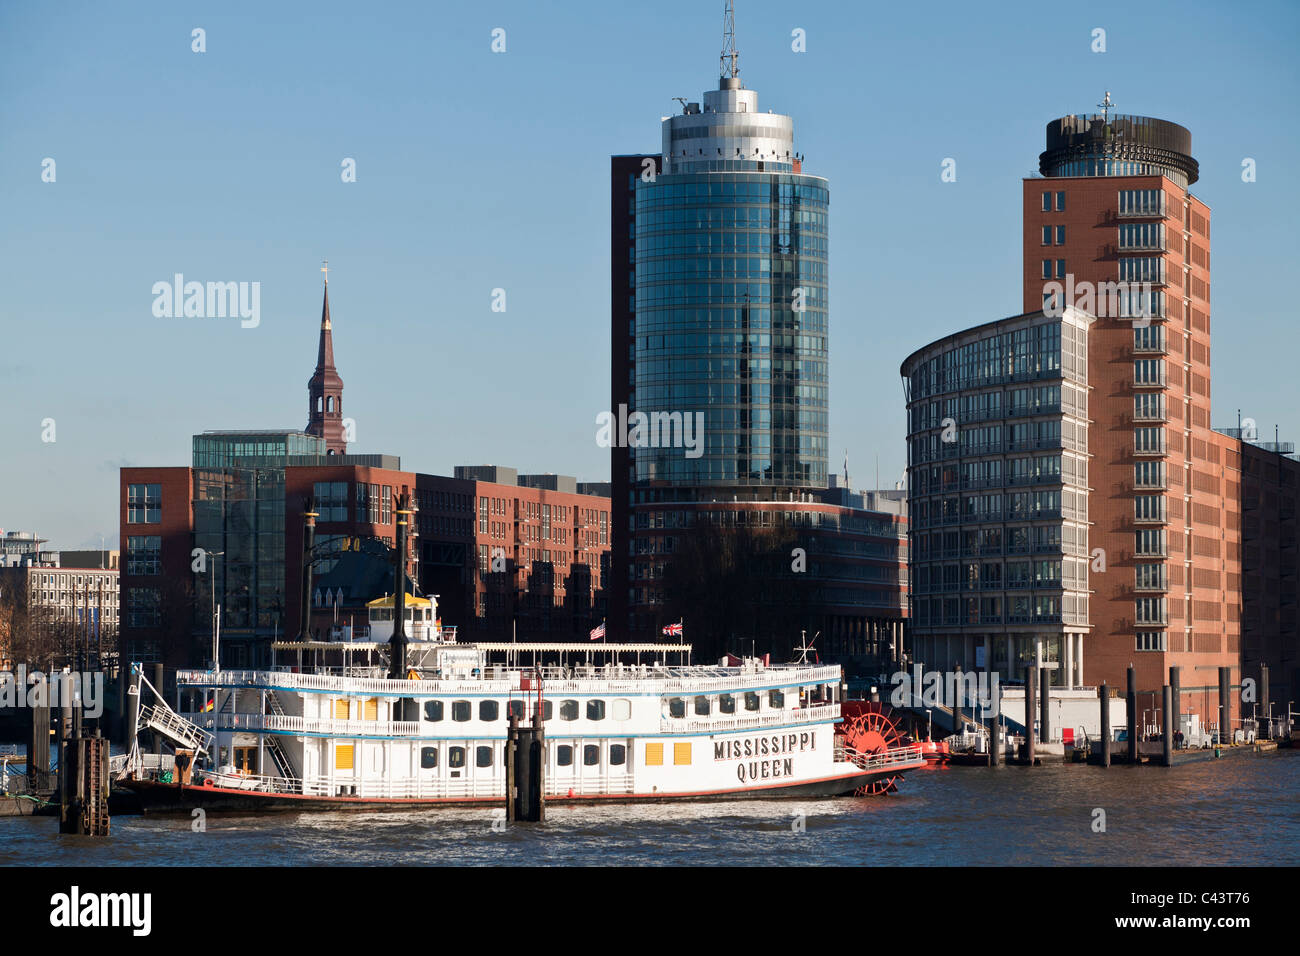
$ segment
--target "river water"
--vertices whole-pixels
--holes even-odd
[[[202,833],[184,816],[118,816],[107,840],[58,836],[56,818],[0,818],[0,863],[8,865],[374,865],[647,864],[724,865],[1234,865],[1267,866],[1300,864],[1300,751],[1282,751],[1165,768],[1115,766],[1108,770],[1082,765],[987,768],[935,768],[909,774],[898,793],[884,797],[549,809],[545,824],[522,824],[495,831],[489,809],[448,809],[394,813],[332,813],[237,816],[209,814]]]

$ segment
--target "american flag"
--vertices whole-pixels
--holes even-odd
[[[596,640],[604,638],[606,633],[606,627],[603,621],[599,626],[589,631],[591,640]]]
[[[683,633],[683,625],[680,621],[677,623],[668,625],[662,628],[662,635],[670,637],[681,637]]]

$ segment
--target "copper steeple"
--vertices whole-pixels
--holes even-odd
[[[321,270],[326,273],[323,306],[319,333],[318,356],[315,371],[309,382],[309,420],[306,433],[325,438],[328,454],[346,454],[346,445],[341,407],[343,383],[335,367],[328,295],[328,275],[327,266]]]

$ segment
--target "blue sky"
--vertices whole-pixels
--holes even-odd
[[[188,464],[191,435],[208,428],[302,427],[320,309],[320,260],[329,258],[336,353],[359,451],[400,454],[405,468],[444,474],[465,461],[607,479],[609,453],[595,445],[595,416],[608,405],[608,156],[658,149],[660,118],[716,83],[722,3],[672,0],[652,4],[509,2],[0,5],[0,528],[36,531],[62,548],[116,540],[119,466]],[[1091,111],[1108,88],[1121,111],[1166,118],[1190,128],[1202,178],[1192,190],[1212,207],[1213,423],[1234,424],[1239,406],[1269,438],[1300,439],[1295,307],[1274,291],[1296,272],[1298,221],[1297,4],[786,3],[738,0],[740,75],[766,108],[792,115],[806,171],[830,179],[831,463],[837,471],[848,448],[854,485],[872,485],[877,452],[882,484],[900,477],[905,463],[900,360],[943,333],[1020,311],[1020,179],[1035,169],[1047,121],[1065,113]],[[189,280],[261,282],[261,322],[153,317],[151,286],[180,272]],[[957,159],[957,182],[939,181],[944,158]],[[506,289],[507,312],[490,311],[492,289]],[[1091,52],[1093,28],[1106,29],[1106,53]],[[1244,157],[1257,161],[1257,182],[1241,182]],[[356,159],[357,182],[341,182],[343,159]],[[191,52],[193,28],[206,30],[206,53]],[[495,27],[506,30],[506,53],[490,51]],[[793,29],[806,30],[807,52],[791,51]],[[55,159],[56,182],[41,182],[44,158]],[[55,419],[55,442],[41,441],[45,418]]]

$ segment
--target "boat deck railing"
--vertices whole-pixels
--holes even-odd
[[[841,671],[837,665],[786,665],[757,669],[706,667],[638,667],[626,665],[527,668],[485,667],[476,673],[443,677],[435,673],[418,680],[389,680],[380,668],[318,669],[304,672],[286,668],[267,670],[177,670],[177,685],[203,687],[250,687],[267,686],[342,693],[365,693],[383,696],[468,692],[507,694],[527,688],[539,674],[545,693],[644,692],[648,687],[666,693],[705,693],[758,685],[840,683]]]
[[[865,754],[847,747],[837,746],[834,751],[834,758],[836,762],[850,763],[864,770],[870,771],[896,769],[901,770],[925,765],[925,761],[921,751],[915,746],[900,747],[873,754]]]

